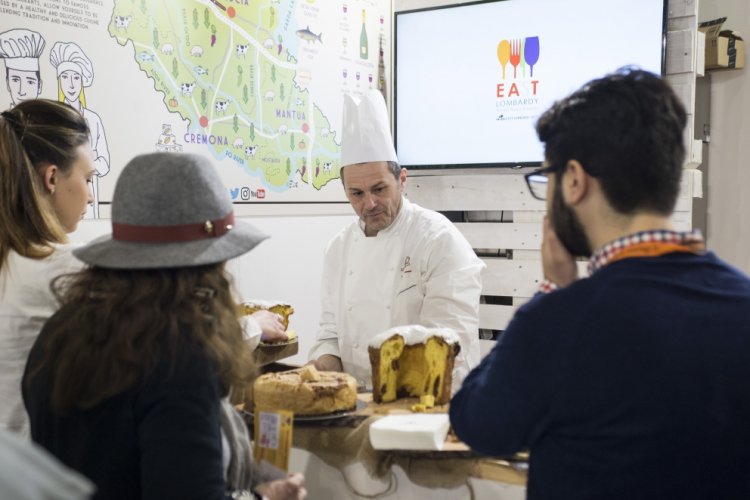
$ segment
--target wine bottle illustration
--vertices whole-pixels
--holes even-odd
[[[368,41],[365,23],[366,16],[366,12],[363,8],[362,15],[362,20],[363,20],[361,33],[360,38],[360,55],[361,59],[368,59],[369,55],[368,50]]]

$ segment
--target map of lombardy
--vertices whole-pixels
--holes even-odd
[[[282,192],[296,185],[293,180],[298,171],[303,181],[318,189],[339,176],[339,148],[328,120],[310,98],[310,94],[296,83],[296,52],[302,41],[315,41],[315,35],[308,30],[300,36],[283,27],[290,22],[295,2],[303,0],[116,0],[109,32],[123,46],[132,40],[140,68],[154,80],[155,89],[164,93],[164,104],[190,122],[185,142],[193,144],[205,144],[217,159],[231,158],[250,175],[260,175],[275,192]],[[297,39],[283,40],[282,32],[288,37]]]

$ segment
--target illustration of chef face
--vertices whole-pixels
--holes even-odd
[[[371,162],[346,166],[343,178],[347,197],[355,211],[366,226],[365,232],[367,236],[375,236],[378,231],[388,228],[396,218],[402,205],[402,193],[406,178],[406,171],[402,170],[398,182],[390,170],[387,162]]]
[[[38,97],[42,90],[42,82],[39,76],[39,72],[33,71],[26,71],[8,68],[6,71],[7,90],[11,95],[12,102],[14,106],[27,99],[34,99]]]
[[[67,100],[71,102],[75,102],[79,98],[82,87],[82,79],[80,74],[72,70],[66,70],[60,76],[60,86]]]

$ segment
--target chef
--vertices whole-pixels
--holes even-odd
[[[92,189],[95,201],[86,214],[86,218],[99,218],[99,197],[98,178],[106,175],[109,171],[110,157],[104,128],[100,116],[87,107],[84,89],[90,87],[93,82],[94,75],[92,62],[78,45],[74,43],[56,42],[50,53],[50,63],[57,70],[58,90],[58,100],[71,106],[82,114],[90,129],[91,145],[95,155],[95,166],[97,174],[92,180]]]
[[[325,253],[321,291],[322,313],[316,341],[309,354],[310,363],[322,370],[345,371],[370,387],[372,378],[367,344],[370,338],[394,326],[418,324],[428,327],[445,327],[453,329],[460,335],[461,349],[456,361],[453,388],[457,391],[463,378],[479,363],[478,316],[481,287],[481,272],[485,266],[455,226],[442,215],[410,203],[403,195],[408,171],[399,167],[390,132],[388,114],[382,94],[372,89],[358,102],[347,94],[344,102],[341,177],[348,200],[359,217],[330,241]]]
[[[0,57],[4,60],[6,68],[6,79],[7,89],[11,96],[10,108],[27,99],[36,99],[42,92],[42,82],[40,75],[39,59],[45,46],[45,40],[39,33],[24,29],[13,29],[0,34]]]

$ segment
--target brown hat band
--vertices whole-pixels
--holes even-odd
[[[199,223],[170,226],[147,226],[116,223],[112,223],[114,240],[139,243],[173,243],[194,241],[222,236],[229,232],[234,226],[234,214],[232,210],[228,215],[221,219]]]

